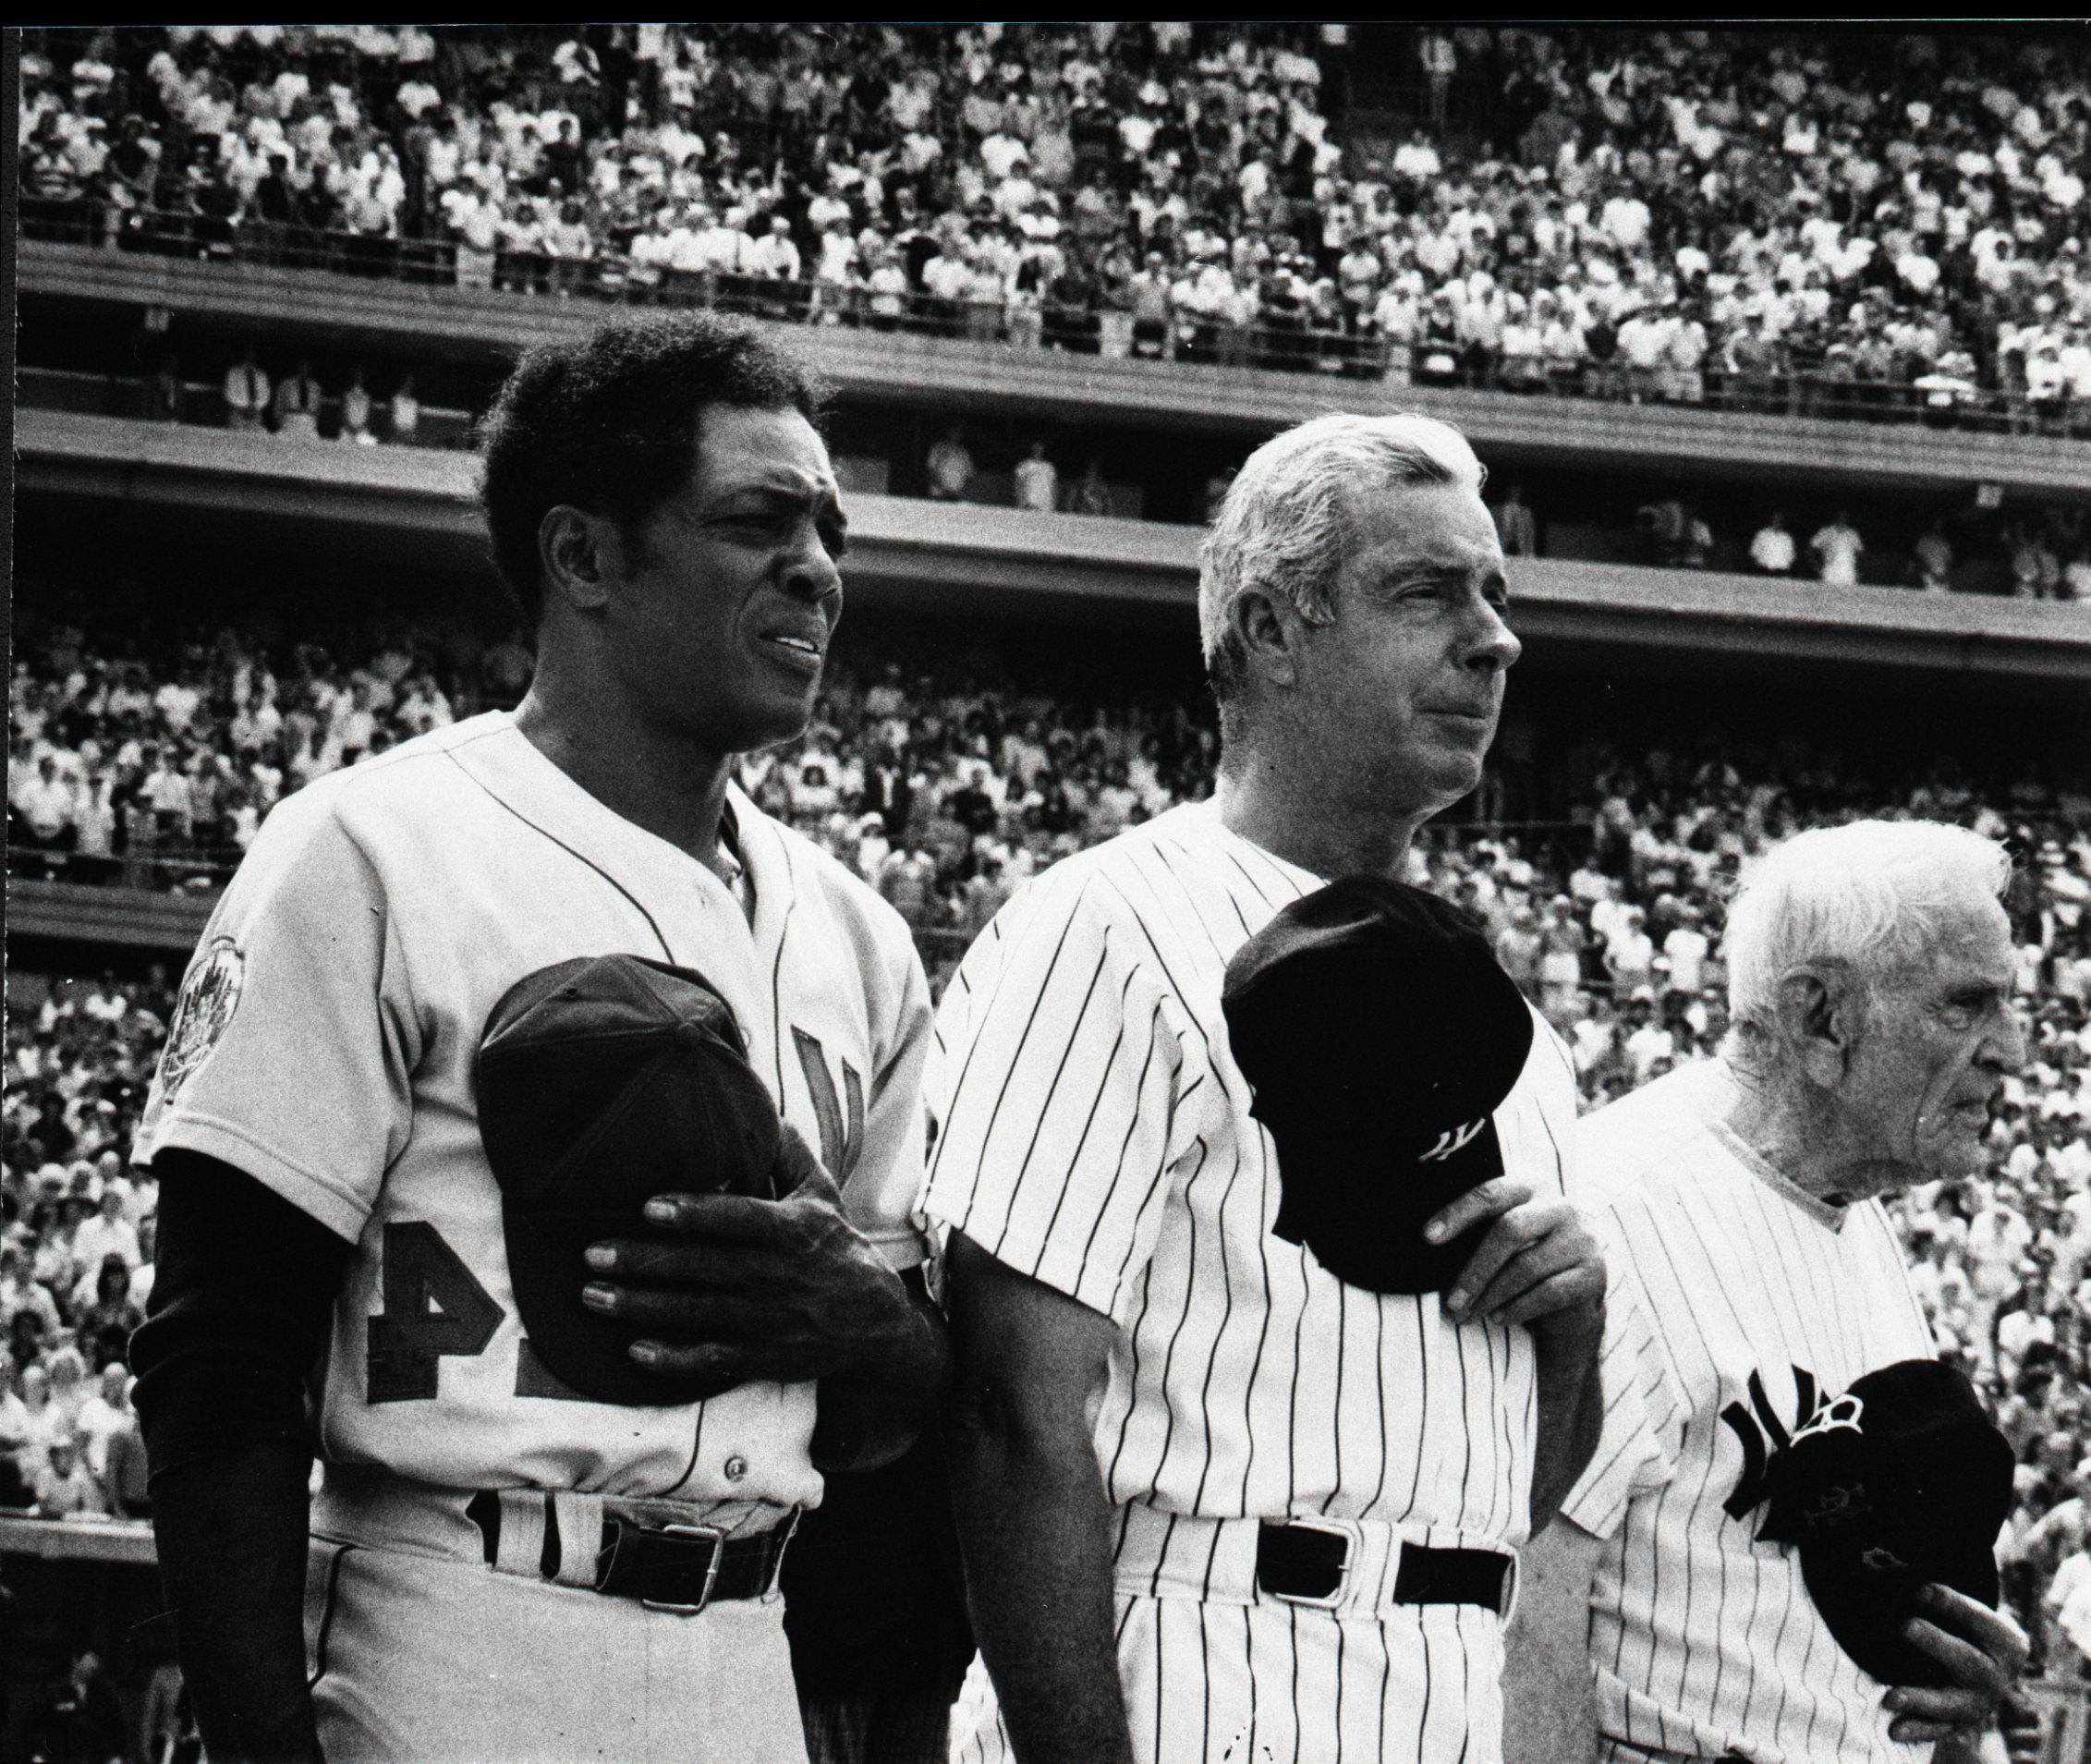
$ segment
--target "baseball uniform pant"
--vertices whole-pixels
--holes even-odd
[[[1485,1607],[1450,1604],[1392,1605],[1386,1597],[1398,1558],[1388,1527],[1366,1526],[1365,1563],[1334,1610],[1285,1602],[1255,1589],[1254,1521],[1174,1522],[1166,1543],[1152,1542],[1153,1525],[1141,1517],[1129,1527],[1118,1559],[1117,1653],[1136,1757],[1145,1764],[1499,1764],[1501,1755],[1501,1617]],[[953,1718],[953,1764],[1003,1764],[1014,1758],[983,1661],[975,1660]],[[1162,1558],[1197,1564],[1196,1584]]]
[[[321,1494],[307,1567],[306,1640],[320,1739],[330,1764],[411,1759],[419,1764],[567,1764],[580,1758],[630,1764],[805,1764],[807,1753],[778,1596],[716,1602],[691,1615],[652,1609],[638,1600],[500,1572],[485,1563],[470,1522],[456,1524],[464,1502],[346,1505]]]

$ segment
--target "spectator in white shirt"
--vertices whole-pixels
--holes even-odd
[[[237,430],[260,430],[271,400],[272,387],[268,376],[256,363],[254,348],[249,345],[240,361],[226,372],[223,388],[229,426]]]
[[[743,265],[745,273],[774,280],[796,281],[799,279],[801,263],[800,253],[791,236],[789,221],[783,215],[772,216],[767,233],[753,242],[746,252]]]
[[[1616,988],[1633,988],[1647,980],[1651,972],[1655,953],[1653,943],[1643,929],[1645,917],[1642,908],[1629,906],[1621,912],[1607,939],[1604,960]]]
[[[1015,473],[1015,504],[1020,508],[1049,513],[1056,511],[1059,502],[1058,470],[1047,456],[1045,442],[1032,442],[1027,456],[1016,466]]]
[[[57,775],[55,760],[47,754],[38,760],[34,773],[18,783],[11,794],[11,804],[36,845],[53,851],[69,849],[74,840],[75,790],[71,784]]]
[[[1816,559],[1819,579],[1826,585],[1844,587],[1858,584],[1858,561],[1865,550],[1864,541],[1851,523],[1847,511],[1840,509],[1831,522],[1815,532],[1809,542],[1809,550]]]
[[[295,374],[277,386],[274,403],[278,434],[311,438],[317,436],[322,391],[308,361],[299,359]]]
[[[376,437],[370,427],[374,405],[366,385],[363,369],[359,364],[355,370],[351,386],[343,394],[341,439],[364,446],[376,444]]]
[[[966,499],[975,469],[973,456],[966,446],[961,427],[955,426],[930,448],[927,460],[929,495],[932,500],[955,501]]]
[[[75,1233],[72,1248],[76,1270],[99,1270],[105,1255],[119,1254],[127,1269],[135,1269],[141,1258],[137,1228],[125,1217],[122,1192],[105,1187],[99,1200],[99,1211],[83,1221]]]
[[[1709,940],[1701,929],[1697,910],[1687,908],[1682,922],[1669,932],[1663,944],[1663,953],[1670,965],[1669,988],[1696,998],[1702,989],[1704,963],[1710,948]]]
[[[390,402],[389,416],[390,437],[395,443],[410,444],[418,439],[420,407],[415,393],[413,374],[409,373],[403,377]]]
[[[135,1417],[128,1394],[130,1379],[127,1367],[120,1361],[113,1361],[103,1368],[96,1391],[82,1403],[75,1425],[87,1465],[97,1479],[105,1476],[107,1449],[110,1439],[133,1422]]]

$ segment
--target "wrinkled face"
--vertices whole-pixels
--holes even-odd
[[[635,525],[626,582],[616,585],[606,608],[610,639],[622,684],[654,722],[695,738],[716,753],[744,752],[794,737],[808,721],[829,642],[843,605],[839,566],[846,526],[827,450],[812,425],[796,409],[748,409],[713,406],[703,414],[692,475],[677,492]]]
[[[1998,904],[1985,899],[1940,917],[1927,950],[1876,982],[1863,1023],[1850,1051],[1841,1096],[1857,1137],[1878,1149],[1878,1156],[1911,1172],[1911,1182],[1962,1178],[1979,1168],[1989,1110],[2005,1075],[2019,1068],[2026,1055],[2023,1030],[2011,1001],[2013,955],[2006,915]]]
[[[1297,682],[1326,736],[1330,763],[1344,767],[1379,803],[1401,812],[1436,813],[1476,787],[1501,712],[1506,673],[1522,649],[1505,622],[1507,597],[1501,550],[1489,514],[1474,492],[1450,485],[1384,485],[1346,495],[1352,541],[1333,593],[1334,621],[1305,629]]]

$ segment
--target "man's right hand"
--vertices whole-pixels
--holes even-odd
[[[787,1124],[778,1162],[780,1198],[774,1201],[736,1195],[666,1194],[649,1200],[644,1212],[654,1237],[613,1239],[590,1247],[587,1260],[594,1278],[582,1295],[589,1308],[637,1330],[633,1356],[664,1373],[716,1381],[722,1389],[752,1378],[791,1382],[864,1372],[906,1351],[919,1334],[919,1323],[904,1284],[876,1247],[848,1222],[835,1184],[800,1137]]]
[[[1529,1185],[1505,1176],[1483,1182],[1440,1211],[1424,1228],[1428,1242],[1448,1243],[1484,1222],[1493,1222],[1444,1300],[1447,1312],[1459,1321],[1482,1319],[1529,1324],[1541,1332],[1587,1335],[1593,1349],[1600,1329],[1607,1274],[1600,1247],[1580,1213],[1563,1198],[1538,1199]]]
[[[1974,1741],[1994,1722],[2003,1700],[2014,1690],[2028,1654],[2028,1639],[2011,1618],[1946,1586],[1931,1584],[1918,1595],[1919,1614],[1904,1626],[1907,1639],[1942,1664],[1955,1682],[1941,1687],[1903,1686],[1890,1690],[1883,1701],[1895,1715],[1889,1736],[1902,1742]]]

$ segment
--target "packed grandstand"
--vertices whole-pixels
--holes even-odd
[[[1372,382],[1331,395],[1381,399],[1409,383],[1860,422],[1954,424],[2074,444],[2091,433],[2091,55],[2073,37],[1466,29],[1440,34],[1402,130],[1368,130],[1353,45],[1328,27],[237,27],[26,31],[20,121],[23,237],[107,251],[564,299],[727,306],[768,321]],[[1559,750],[1542,791],[1502,749],[1478,798],[1418,841],[1409,877],[1476,913],[1505,968],[1569,1042],[1586,1106],[1715,1052],[1724,1031],[1723,904],[1768,847],[1798,829],[1873,816],[1949,819],[2006,841],[2027,1067],[2005,1085],[1977,1176],[1904,1196],[1895,1210],[1940,1349],[1973,1375],[2019,1457],[2005,1591],[2050,1677],[2091,1672],[2060,1619],[2091,1564],[2091,769],[2078,731],[1956,753],[1950,725],[1869,743],[1687,719],[1655,741],[1593,711],[1525,736]],[[532,667],[522,632],[438,605],[288,634],[237,595],[132,619],[51,554],[24,559],[9,687],[8,875],[122,899],[210,898],[284,795],[405,739],[523,696]],[[983,614],[962,628],[850,627],[805,738],[747,760],[742,786],[865,877],[913,927],[935,988],[1015,887],[1062,858],[1212,789],[1219,740],[1210,700],[1180,663],[1147,684],[1043,661],[1040,643]],[[0,1221],[0,1505],[56,1516],[147,1510],[122,1345],[151,1290],[154,1185],[125,1159],[169,1019],[179,963],[81,960],[83,943],[9,978]],[[2081,501],[2017,499],[1956,560],[1937,522],[1872,540],[1866,580],[2091,601],[2091,542]],[[262,372],[251,349],[198,398],[164,365],[152,416],[310,435],[428,440],[412,380]],[[1866,545],[1842,512],[1789,533],[1770,507],[1805,495],[1802,468],[1705,511],[1670,494],[1637,511],[1648,564],[1703,567],[1718,538],[1739,569],[1856,583]],[[1034,511],[1113,512],[1095,473],[1039,491],[1016,455],[993,463]],[[929,495],[964,500],[976,468],[954,430],[910,464]],[[1490,488],[1507,552],[1526,530]]]
[[[1458,147],[1419,128],[1399,141],[1348,137],[1342,30],[1165,24],[999,27],[544,26],[439,30],[277,26],[30,31],[20,119],[25,232],[143,249],[568,295],[727,302],[772,316],[1005,338],[1013,343],[1641,400],[2082,430],[2091,405],[2091,266],[2085,248],[2086,52],[2068,38],[1472,29],[1439,38],[1431,108],[1487,91]]]

